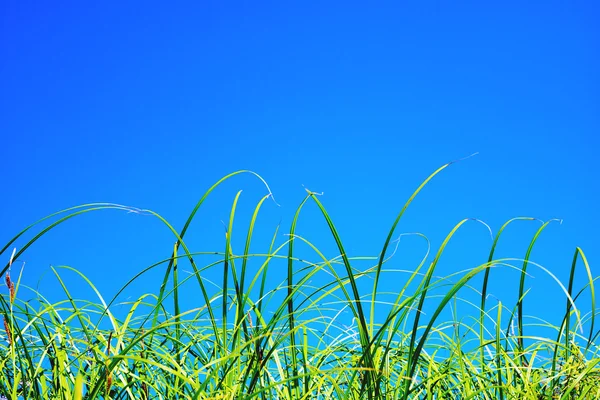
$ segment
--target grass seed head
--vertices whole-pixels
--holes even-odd
[[[108,393],[109,395],[112,384],[112,374],[107,370],[106,390],[106,394],[108,397]]]
[[[10,273],[11,272],[7,271],[5,278],[6,285],[9,291],[10,303],[13,304],[15,297],[15,292],[14,281],[13,283],[10,277]]]
[[[12,345],[12,335],[9,324],[8,323],[5,317],[4,320],[4,326],[7,337],[7,339],[9,346]]]

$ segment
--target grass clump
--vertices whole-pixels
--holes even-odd
[[[558,326],[524,316],[523,307],[527,292],[525,282],[528,268],[540,268],[554,278],[553,274],[528,259],[547,222],[535,233],[523,260],[495,258],[495,249],[507,225],[532,218],[516,218],[507,222],[495,236],[487,261],[473,269],[440,278],[434,273],[452,237],[469,219],[458,222],[432,256],[425,256],[393,294],[380,289],[387,261],[391,258],[397,226],[408,207],[425,185],[450,164],[446,164],[426,179],[405,204],[392,225],[378,258],[350,258],[333,221],[315,193],[309,192],[297,210],[284,243],[276,244],[277,230],[269,248],[258,254],[250,251],[254,229],[260,210],[271,191],[256,205],[241,251],[234,251],[231,235],[239,194],[234,199],[223,252],[199,253],[188,248],[184,239],[192,220],[209,194],[228,178],[249,171],[238,171],[221,179],[200,199],[180,232],[157,213],[113,204],[89,204],[68,209],[42,219],[17,234],[0,252],[4,256],[18,239],[39,229],[18,251],[14,250],[2,272],[6,286],[0,299],[4,330],[0,351],[0,394],[7,399],[422,399],[600,399],[600,359],[598,355],[594,277],[582,249],[575,249],[568,285],[560,285],[566,303]],[[65,299],[50,303],[43,294],[14,280],[14,261],[51,229],[81,214],[109,209],[148,214],[160,219],[174,236],[174,248],[169,257],[139,272],[108,302],[84,274],[70,267],[51,268],[65,293]],[[295,234],[302,208],[312,201],[327,224],[340,256],[330,259],[306,239]],[[520,274],[518,301],[508,307],[500,302],[488,304],[488,285],[492,268],[515,268]],[[116,298],[145,274],[158,270],[165,271],[155,290],[127,303],[127,313],[115,313]],[[480,296],[473,315],[443,317],[466,290]],[[98,300],[73,299],[62,277],[66,273],[77,274]],[[218,267],[222,280],[217,291],[204,276]],[[301,243],[315,254],[314,262],[298,258],[296,249]],[[583,268],[588,278],[585,287],[574,288],[575,270]],[[582,315],[577,304],[584,292],[591,298],[590,313]],[[286,269],[285,277],[279,284],[271,285],[274,266]],[[190,296],[189,288],[200,307],[186,307],[184,296]],[[554,333],[551,338],[534,334],[539,326]],[[181,264],[191,266],[192,274],[181,275]],[[370,267],[360,270],[355,265],[370,260]],[[474,288],[475,276],[483,279],[482,287]]]

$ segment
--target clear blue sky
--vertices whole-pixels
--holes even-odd
[[[239,169],[252,169],[267,179],[281,208],[267,202],[258,227],[257,250],[262,249],[279,221],[287,232],[293,213],[305,194],[302,185],[320,193],[352,255],[376,255],[397,212],[418,184],[441,164],[475,153],[480,155],[452,166],[433,181],[412,206],[397,232],[419,231],[429,236],[435,249],[459,219],[470,217],[485,220],[495,232],[509,217],[563,218],[563,224],[549,227],[532,256],[566,281],[575,245],[583,247],[597,276],[600,272],[597,160],[600,128],[600,9],[595,2],[373,2],[328,2],[319,5],[285,2],[178,2],[174,4],[141,2],[60,2],[30,3],[8,0],[0,4],[0,155],[4,180],[0,198],[0,240],[3,244],[25,225],[56,210],[83,203],[105,201],[151,209],[164,215],[179,229],[200,195],[221,176]],[[48,271],[50,265],[70,265],[84,272],[109,294],[140,268],[169,255],[173,239],[156,220],[131,214],[109,212],[85,217],[56,229],[20,258],[26,263],[26,280],[31,283],[43,276],[42,292],[58,290]],[[235,178],[218,190],[193,225],[189,240],[192,250],[223,250],[223,232],[235,191],[243,189],[237,235],[241,239],[254,203],[267,191],[249,175]],[[473,266],[484,261],[491,242],[485,228],[473,222],[460,232],[440,268],[442,274]],[[547,316],[553,305],[565,306],[558,288],[537,271],[529,312]],[[522,257],[538,224],[521,222],[507,233],[500,255]],[[298,231],[335,256],[315,206],[308,206]],[[395,268],[411,268],[425,245],[413,237],[401,249],[394,262]],[[502,272],[495,291],[516,294],[518,274]]]

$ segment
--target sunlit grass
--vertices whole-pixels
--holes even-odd
[[[427,253],[392,294],[379,288],[382,279],[392,273],[384,267],[395,253],[396,228],[406,210],[424,186],[450,163],[435,171],[408,200],[396,218],[378,257],[350,258],[332,219],[315,193],[309,192],[296,212],[284,243],[278,244],[279,230],[274,233],[271,245],[260,253],[250,251],[254,229],[262,206],[272,196],[266,182],[250,171],[240,171],[226,176],[209,189],[194,208],[181,232],[155,212],[112,204],[90,204],[68,209],[43,219],[23,230],[0,251],[8,261],[2,273],[5,285],[0,301],[4,325],[0,347],[0,392],[6,399],[159,399],[600,399],[600,372],[597,340],[594,278],[582,249],[575,249],[569,281],[554,294],[566,300],[558,326],[523,313],[528,270],[536,269],[556,279],[548,270],[530,260],[532,249],[549,222],[543,223],[531,241],[524,258],[496,259],[494,252],[507,225],[532,218],[516,218],[507,222],[496,234],[487,261],[475,268],[439,278],[434,272],[453,236],[464,224],[480,222],[468,219],[460,221],[448,234],[440,247]],[[50,303],[43,294],[23,284],[16,260],[43,235],[77,215],[109,209],[152,215],[161,220],[174,236],[173,254],[138,273],[113,299],[105,299],[83,272],[67,267],[51,268],[64,291],[64,300]],[[234,249],[231,235],[239,194],[234,198],[222,252],[194,253],[183,240],[194,216],[209,194],[226,180],[240,173],[252,173],[260,179],[269,192],[256,206],[241,249]],[[312,202],[320,211],[340,254],[331,260],[307,239],[295,234],[302,207]],[[508,305],[489,301],[487,291],[491,270],[505,268],[520,271],[519,302]],[[117,303],[117,298],[145,274],[158,270],[164,271],[164,277],[154,290],[133,301]],[[96,300],[73,299],[62,276],[75,273]],[[467,302],[475,312],[442,318],[447,309],[455,310],[458,302]],[[586,287],[574,288],[575,270],[583,269],[588,278]],[[287,278],[277,284],[269,277],[273,267],[286,269]],[[215,285],[204,278],[208,270],[220,269],[223,280]],[[297,258],[295,251],[299,245],[315,254],[311,261]],[[182,298],[191,293],[200,301],[198,308],[187,308]],[[591,299],[583,315],[578,306],[578,298],[586,291]],[[467,291],[480,297],[477,303],[460,296]],[[22,247],[13,252],[16,240],[32,236]],[[483,287],[473,287],[475,276],[483,277]],[[115,305],[126,306],[128,311],[115,313]],[[539,336],[540,329],[553,333],[552,337]],[[191,274],[182,273],[182,263],[192,269]]]

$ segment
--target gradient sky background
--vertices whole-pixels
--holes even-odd
[[[397,232],[424,232],[435,250],[452,227],[464,217],[481,218],[496,232],[505,220],[518,216],[564,219],[546,230],[532,256],[566,282],[575,245],[584,248],[596,276],[600,274],[597,160],[600,128],[600,9],[595,2],[373,2],[327,2],[319,5],[285,2],[178,2],[174,4],[139,2],[60,2],[28,3],[4,0],[0,6],[0,155],[4,180],[0,198],[0,242],[5,243],[24,226],[52,212],[82,203],[107,201],[155,210],[180,229],[197,200],[211,184],[229,172],[248,168],[264,176],[281,207],[266,202],[257,227],[256,251],[264,251],[277,224],[281,221],[280,244],[305,193],[303,186],[320,193],[351,255],[377,255],[397,212],[422,180],[444,163],[479,152],[476,156],[452,166],[434,179],[410,208]],[[88,275],[108,297],[139,269],[170,255],[173,237],[153,218],[119,212],[104,212],[76,219],[48,234],[19,259],[26,263],[24,281],[39,286],[44,294],[62,296],[48,266],[71,265]],[[236,190],[244,189],[233,235],[242,241],[253,206],[267,192],[257,179],[245,174],[229,181],[211,197],[193,225],[187,242],[193,250],[223,251],[224,228]],[[460,231],[440,264],[439,274],[447,274],[485,262],[491,241],[485,227],[471,222]],[[537,270],[526,312],[546,317],[565,303],[558,287]],[[307,206],[297,232],[315,242],[330,258],[337,254],[315,205]],[[523,258],[530,239],[540,224],[522,222],[508,230],[498,255]],[[405,238],[392,266],[411,269],[426,245],[416,238]],[[518,273],[494,270],[494,293],[515,300]],[[84,295],[82,282],[69,275],[75,293]],[[391,279],[383,284],[392,290],[397,282]],[[578,271],[579,288],[586,275]]]

